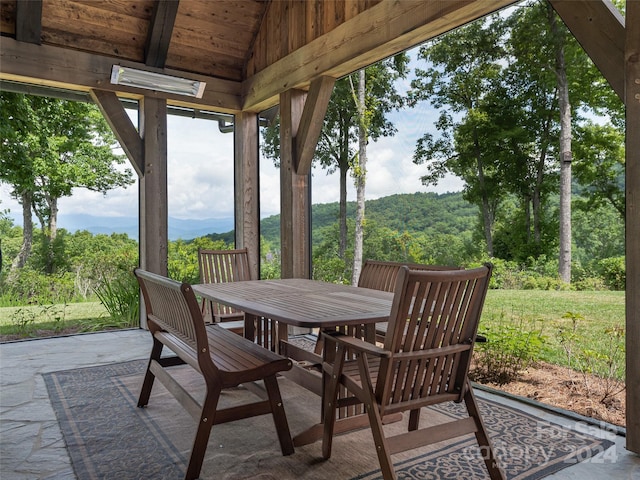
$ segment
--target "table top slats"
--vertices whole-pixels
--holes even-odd
[[[295,326],[313,328],[328,326],[350,325],[381,322],[387,320],[390,312],[393,294],[376,290],[304,279],[280,279],[274,280],[243,281],[223,284],[199,284],[193,286],[195,293],[205,298],[231,306],[248,313],[265,317]]]

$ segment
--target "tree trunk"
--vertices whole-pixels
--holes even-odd
[[[524,213],[524,227],[526,231],[526,239],[529,243],[531,238],[532,232],[532,228],[531,224],[532,224],[531,218],[532,214],[531,211],[532,199],[528,195],[524,197],[522,202]]]
[[[560,215],[559,240],[560,244],[559,261],[559,275],[562,281],[570,283],[571,279],[571,165],[572,159],[571,140],[571,112],[564,52],[564,43],[557,22],[555,14],[550,6],[548,6],[550,24],[555,46],[555,71],[557,80],[560,117]]]
[[[545,179],[545,167],[552,123],[551,113],[546,117],[540,145],[540,153],[536,167],[536,179],[533,192],[533,218],[534,240],[536,247],[540,247],[542,239],[541,225],[542,223],[542,189]]]
[[[357,170],[353,172],[355,180],[356,192],[356,213],[355,230],[354,253],[352,277],[352,285],[357,285],[363,260],[363,231],[365,211],[365,196],[366,174],[367,152],[367,128],[365,116],[365,69],[359,70],[358,85],[358,98],[357,102],[358,114],[358,134],[359,150],[357,166]]]
[[[48,220],[48,229],[46,237],[47,239],[46,269],[49,274],[54,273],[54,245],[57,235],[57,221],[58,207],[57,198],[49,197],[48,199],[48,203],[50,210],[50,214]]]
[[[490,204],[486,189],[486,184],[484,174],[484,167],[477,133],[474,129],[474,141],[476,153],[476,164],[479,187],[481,194],[482,208],[483,228],[486,244],[487,242],[487,253],[490,258],[494,257],[494,252],[492,236],[494,218],[494,214]]]
[[[10,269],[8,278],[9,284],[17,275],[17,270],[24,267],[30,255],[32,246],[33,238],[32,205],[32,198],[30,192],[22,192],[21,201],[23,213],[23,239],[21,247],[17,255],[13,260]]]
[[[346,250],[347,240],[347,178],[348,168],[340,168],[339,172],[340,176],[340,187],[339,210],[339,249],[338,254],[339,258],[344,259]]]

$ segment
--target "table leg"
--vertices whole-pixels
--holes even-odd
[[[277,333],[276,332],[277,337],[274,342],[275,344],[276,352],[280,353],[280,348],[281,342],[288,342],[289,338],[288,333],[288,325],[282,322],[277,322],[276,329],[274,329]]]
[[[365,411],[362,404],[358,403],[347,407],[343,406],[335,411],[337,416],[333,434],[339,434],[370,426],[368,416]],[[297,447],[309,444],[322,439],[324,432],[324,426],[322,422],[324,415],[324,400],[321,403],[321,417],[320,422],[314,425],[295,436],[293,440],[295,446]],[[323,358],[324,362],[334,364],[336,353],[336,346],[335,342],[331,341],[331,337],[324,337],[328,339],[323,344]],[[368,324],[362,329],[354,329],[348,332],[362,337],[366,340],[373,343],[375,342],[375,324]],[[384,424],[400,421],[403,418],[401,413],[384,416]],[[329,377],[323,368],[322,374],[321,393],[323,397],[329,381]],[[339,398],[345,398],[348,394],[346,389],[340,389]],[[328,329],[329,332],[335,329]]]
[[[253,342],[256,342],[256,325],[257,317],[251,314],[245,313],[244,319],[245,319],[244,331],[245,337]]]

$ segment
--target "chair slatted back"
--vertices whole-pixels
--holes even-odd
[[[248,258],[248,252],[246,248],[241,249],[229,250],[215,250],[199,249],[199,263],[201,283],[224,283],[238,281],[251,280]]]
[[[464,384],[469,368],[474,341],[491,273],[491,265],[475,269],[440,271],[419,271],[401,267],[397,284],[384,348],[393,352],[390,358],[382,360],[379,375],[384,376],[386,381],[377,380],[376,395],[383,408],[406,407],[406,403],[414,403],[417,407],[448,400],[460,401],[465,390]]]
[[[148,325],[151,332],[166,331],[176,336],[197,352],[202,351],[203,347],[208,352],[208,343],[206,330],[200,307],[191,286],[185,283],[181,283],[159,275],[136,268],[135,273],[143,295]],[[199,363],[205,362],[212,368],[217,370],[208,354],[198,358]]]
[[[201,283],[223,283],[239,281],[251,280],[247,248],[242,249],[226,250],[215,250],[199,249],[198,252],[200,279]],[[243,314],[239,310],[225,305],[212,302],[204,302],[203,308],[206,304],[211,303],[212,313],[213,317],[220,319],[220,317],[238,315]]]
[[[436,265],[429,265],[371,260],[368,259],[364,262],[358,282],[358,286],[388,292],[394,292],[399,271],[402,266],[406,266],[413,270],[433,270],[437,271],[446,270],[454,270],[461,269],[461,267]]]

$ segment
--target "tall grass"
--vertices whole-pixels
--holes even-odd
[[[95,288],[95,292],[100,301],[104,306],[110,316],[101,322],[94,322],[94,329],[97,330],[108,328],[127,328],[139,325],[139,289],[137,281],[131,272],[123,271],[117,275],[110,279],[105,279]]]

